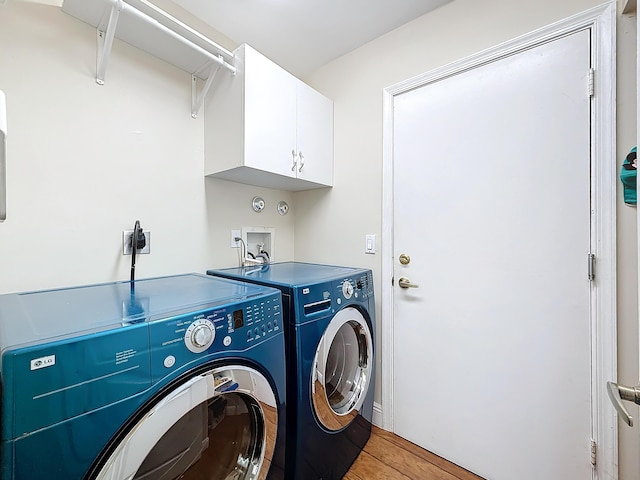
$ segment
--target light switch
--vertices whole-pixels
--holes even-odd
[[[368,254],[375,254],[376,248],[376,235],[374,234],[367,234],[365,237],[365,253]]]

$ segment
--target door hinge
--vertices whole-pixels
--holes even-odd
[[[591,99],[594,95],[594,80],[595,72],[593,68],[591,68],[590,70],[589,68],[588,81],[588,94]]]
[[[591,282],[595,279],[596,271],[596,264],[595,266],[596,261],[595,254],[589,253],[588,256],[588,278]]]
[[[596,441],[592,439],[590,443],[590,446],[591,464],[594,469],[596,467],[597,451],[597,445]]]

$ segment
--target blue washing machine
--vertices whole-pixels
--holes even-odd
[[[373,408],[374,386],[374,340],[375,336],[374,291],[371,270],[293,262],[286,262],[257,267],[208,270],[207,274],[278,288],[282,291],[287,355],[287,431],[286,464],[287,478],[294,480],[339,479],[343,477],[359,454],[370,437]]]
[[[244,479],[283,478],[285,435],[285,361],[281,295],[279,290],[195,274],[138,280],[133,291],[129,282],[122,282],[0,296],[1,453],[0,480],[73,480]]]

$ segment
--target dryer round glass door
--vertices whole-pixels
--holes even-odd
[[[277,404],[273,391],[265,377],[255,370],[242,366],[229,366],[214,369],[192,378],[163,397],[133,426],[112,453],[95,478],[97,480],[149,480],[168,479],[201,480],[225,479],[252,480],[265,478],[274,452],[277,424]]]
[[[365,399],[371,379],[373,364],[373,343],[371,331],[362,314],[354,308],[348,307],[335,314],[319,343],[315,356],[311,377],[311,390],[314,412],[324,427],[331,431],[341,430],[349,424],[357,415]]]

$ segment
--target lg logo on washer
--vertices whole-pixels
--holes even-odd
[[[31,360],[30,365],[30,370],[37,370],[42,368],[49,367],[55,365],[56,361],[55,355],[49,355],[51,356],[42,357],[35,359]]]

